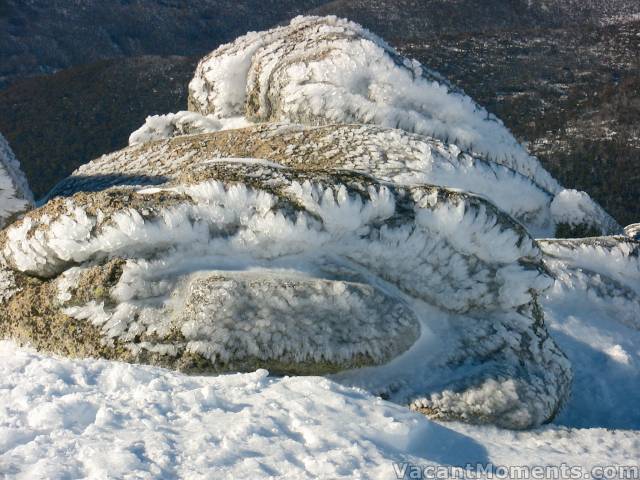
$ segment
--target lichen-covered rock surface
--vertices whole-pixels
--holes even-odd
[[[155,364],[190,372],[215,373],[267,369],[281,375],[328,375],[344,384],[355,385],[434,417],[524,429],[553,419],[569,397],[573,373],[570,362],[547,331],[543,298],[567,278],[579,278],[603,296],[620,295],[626,312],[637,302],[637,249],[630,237],[536,241],[534,237],[588,230],[601,234],[620,233],[620,227],[584,193],[563,189],[497,120],[433,72],[398,55],[385,43],[357,25],[336,18],[296,18],[288,27],[248,35],[202,59],[190,88],[192,111],[153,117],[131,136],[131,146],[88,163],[52,190],[47,201],[0,232],[0,334],[57,353]],[[601,264],[591,265],[590,247],[604,258],[619,258],[624,268],[604,271]],[[620,321],[636,327],[633,312]]]

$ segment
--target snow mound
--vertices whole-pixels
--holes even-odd
[[[263,161],[220,160],[183,165],[162,184],[151,187],[114,187],[98,192],[78,192],[73,197],[53,199],[9,228],[2,249],[4,260],[16,273],[21,290],[9,297],[8,310],[18,310],[34,298],[52,297],[17,324],[4,333],[52,351],[158,364],[191,371],[236,371],[267,367],[278,373],[323,373],[367,366],[384,370],[398,359],[403,371],[366,387],[372,391],[443,418],[523,428],[546,421],[556,413],[568,393],[571,373],[565,358],[546,333],[536,299],[550,284],[535,242],[520,225],[483,198],[438,187],[392,185],[352,171],[293,169]],[[65,325],[56,335],[41,336],[40,321]],[[51,279],[27,285],[25,275]],[[344,374],[345,384],[359,384],[360,378]]]
[[[30,190],[26,179],[14,154],[5,138],[0,133],[0,227],[7,225],[14,218],[21,213],[33,207],[33,196]]]

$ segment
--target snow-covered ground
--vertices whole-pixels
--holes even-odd
[[[608,421],[599,424],[597,416],[586,422],[590,428],[581,429],[555,424],[525,433],[456,423],[435,423],[405,408],[374,397],[361,390],[345,387],[322,377],[271,378],[264,369],[254,373],[212,377],[194,377],[158,368],[97,360],[71,360],[52,357],[19,348],[9,342],[0,342],[0,472],[10,479],[114,478],[145,479],[149,478],[228,479],[253,478],[373,478],[377,479],[410,478],[415,465],[423,469],[422,473],[457,473],[454,468],[493,469],[496,474],[504,473],[499,467],[522,466],[567,466],[583,468],[585,473],[598,466],[637,464],[640,451],[640,431],[606,429]],[[570,407],[580,411],[586,402],[577,399]],[[440,466],[444,470],[428,470]]]

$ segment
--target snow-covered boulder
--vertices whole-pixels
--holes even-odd
[[[434,417],[524,429],[551,420],[568,399],[573,375],[571,365],[547,330],[546,314],[554,328],[570,330],[563,318],[573,310],[595,308],[616,320],[622,331],[640,328],[638,245],[634,228],[623,229],[585,193],[562,188],[495,118],[435,73],[401,56],[386,43],[358,25],[334,18],[300,17],[287,26],[247,35],[202,59],[190,87],[190,111],[152,117],[130,137],[130,146],[84,165],[53,189],[47,202],[0,232],[0,334],[52,352],[154,364],[191,372],[237,372],[265,368],[276,374],[323,374],[345,385],[359,387]],[[634,361],[626,342],[605,347],[618,359]],[[537,241],[535,237],[594,236],[604,234],[621,236]],[[560,335],[559,339],[578,362],[583,352]],[[582,368],[579,380],[582,389],[592,381]],[[579,316],[587,330],[590,316]]]
[[[626,235],[630,238],[637,240],[640,240],[640,223],[636,223],[634,224],[629,225],[624,229],[625,235]]]
[[[5,138],[0,133],[0,227],[4,227],[20,214],[33,207],[33,197],[26,179],[14,154]]]
[[[511,217],[480,196],[433,186],[395,185],[354,171],[282,166],[266,160],[237,159],[173,162],[174,157],[194,158],[182,139],[173,139],[173,153],[153,156],[143,146],[129,147],[130,164],[137,164],[140,182],[153,171],[155,186],[112,186],[102,190],[101,179],[110,179],[113,164],[100,159],[91,166],[96,185],[80,174],[63,184],[70,197],[57,197],[3,231],[1,251],[11,277],[0,316],[1,333],[51,351],[157,364],[190,371],[222,372],[266,368],[281,374],[341,372],[343,383],[357,385],[440,418],[454,418],[524,428],[551,419],[569,392],[571,373],[565,358],[547,334],[536,297],[550,285],[536,241]],[[201,136],[192,136],[192,146],[201,145]]]
[[[535,157],[531,156],[498,119],[461,92],[454,88],[439,75],[415,61],[402,57],[384,41],[359,25],[334,17],[297,17],[289,25],[263,32],[253,32],[215,50],[200,61],[190,87],[189,109],[216,119],[244,117],[250,122],[282,122],[309,125],[340,124],[373,124],[434,138],[455,146],[463,152],[470,152],[525,177],[553,196],[561,195],[551,213],[552,222],[556,229],[543,236],[573,236],[586,232],[604,235],[620,233],[621,227],[583,192],[565,191]]]

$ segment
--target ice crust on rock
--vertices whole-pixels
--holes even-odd
[[[595,202],[584,192],[573,189],[563,189],[554,198],[551,204],[551,214],[556,224],[563,224],[573,228],[579,227],[595,229],[598,233],[609,234],[620,233],[620,229],[616,222]]]
[[[47,308],[92,330],[90,349],[108,358],[147,362],[194,371],[234,371],[266,366],[279,373],[325,373],[359,367],[381,369],[400,358],[415,359],[404,373],[370,386],[370,390],[402,403],[414,403],[437,417],[524,428],[552,418],[568,393],[571,375],[567,362],[546,333],[536,306],[536,296],[550,285],[537,244],[523,227],[482,197],[438,187],[393,185],[353,171],[295,169],[259,161],[219,161],[182,166],[165,184],[149,187],[112,187],[100,192],[81,192],[52,200],[8,229],[2,247],[4,261],[20,274],[47,278],[38,290],[55,285],[56,301]],[[442,394],[457,398],[492,383],[512,381],[509,404],[488,402],[476,394],[467,394],[464,404],[439,400]],[[431,356],[433,331],[442,339],[452,339],[450,346],[436,361]],[[33,290],[11,297],[13,309]],[[346,377],[344,383],[359,385],[358,379]],[[420,305],[432,305],[429,315]],[[80,286],[73,289],[69,277]]]
[[[131,134],[129,138],[129,145],[135,145],[152,141],[169,138],[176,136],[194,134],[215,132],[232,128],[239,128],[251,124],[242,117],[219,119],[193,112],[187,111],[182,111],[175,113],[171,113],[163,115],[153,115],[146,118],[145,124]]]
[[[234,358],[237,350],[248,353],[257,362],[268,362],[273,355],[285,365],[286,374],[298,370],[304,374],[305,363],[326,362],[329,370],[333,367],[343,368],[347,365],[359,366],[385,363],[409,348],[419,336],[419,324],[413,312],[402,303],[367,284],[336,280],[301,278],[267,270],[253,274],[198,274],[187,282],[185,293],[178,293],[182,307],[176,314],[184,321],[181,332],[190,343],[191,349],[208,357],[217,356],[226,362]],[[270,372],[278,373],[277,366],[273,365]],[[314,372],[323,371],[317,365]],[[215,334],[216,342],[210,341]]]
[[[513,136],[500,121],[437,74],[415,61],[402,57],[381,39],[355,23],[333,17],[297,17],[290,25],[259,33],[253,32],[217,49],[202,59],[190,84],[189,112],[150,117],[145,124],[131,136],[130,145],[192,133],[208,133],[258,123],[300,124],[309,126],[359,124],[377,125],[388,136],[394,136],[393,129],[400,130],[393,153],[412,157],[413,167],[403,181],[424,182],[463,189],[485,195],[524,223],[538,236],[573,236],[575,232],[592,231],[605,235],[620,233],[621,227],[584,192],[565,190]],[[446,162],[434,161],[430,153],[440,150]],[[368,144],[360,142],[366,153]]]
[[[33,207],[33,196],[29,187],[25,176],[20,167],[19,163],[5,138],[0,133],[0,227],[4,227],[17,215]]]
[[[587,292],[591,301],[610,312],[612,317],[630,327],[640,330],[640,243],[623,236],[579,239],[549,240],[540,240],[540,245],[545,254],[545,262],[556,278],[556,289],[571,291],[580,290]]]
[[[94,188],[101,182],[103,187],[118,184],[124,176],[127,180],[139,178],[141,183],[148,179],[172,177],[191,165],[216,159],[241,158],[254,159],[259,158],[295,168],[349,170],[360,172],[401,185],[428,184],[454,188],[484,196],[524,224],[533,234],[552,237],[559,223],[579,224],[585,223],[603,232],[616,231],[615,222],[586,196],[580,197],[589,208],[574,217],[562,210],[556,218],[554,195],[531,179],[507,167],[478,156],[463,152],[456,146],[434,139],[397,130],[367,125],[336,125],[321,127],[281,124],[261,124],[242,129],[211,133],[206,135],[180,137],[162,142],[146,143],[104,156],[81,167],[52,191],[51,196],[66,195],[89,188]],[[581,208],[581,202],[572,202],[575,211]]]
[[[415,61],[402,57],[384,41],[359,25],[334,17],[297,17],[289,25],[258,33],[253,32],[217,49],[201,60],[189,88],[191,110],[220,119],[243,116],[252,122],[280,122],[310,125],[341,124],[372,124],[387,128],[393,128],[439,140],[518,173],[552,195],[560,195],[552,210],[555,224],[565,223],[570,227],[596,227],[601,235],[620,233],[620,226],[583,192],[565,190],[513,136],[498,118],[490,114],[462,92],[455,89],[439,75]],[[442,186],[452,186],[443,178]],[[507,209],[508,202],[499,204]]]
[[[220,118],[242,115],[253,121],[284,121],[289,123],[322,124],[370,123],[434,137],[487,156],[493,161],[503,164],[535,180],[548,190],[558,191],[558,183],[524,149],[498,120],[468,97],[452,88],[442,77],[416,62],[402,57],[383,40],[355,23],[333,17],[296,17],[290,25],[259,33],[251,33],[219,48],[201,60],[190,86],[190,109]]]
[[[627,236],[632,239],[639,240],[640,242],[640,223],[635,223],[637,224],[632,224],[625,227],[624,231]]]

